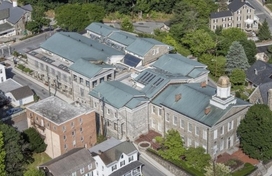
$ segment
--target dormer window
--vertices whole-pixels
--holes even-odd
[[[81,170],[80,168],[80,173],[83,174],[84,172],[84,168],[82,168]]]
[[[121,159],[123,159],[123,155],[121,155]]]
[[[89,170],[93,169],[92,168],[92,164],[89,164],[88,167]]]

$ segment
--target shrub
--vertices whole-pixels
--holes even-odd
[[[245,163],[244,167],[243,168],[238,170],[238,171],[233,172],[233,174],[231,175],[236,176],[246,176],[253,172],[255,170],[256,170],[257,167],[256,167],[249,163]]]
[[[163,139],[161,136],[156,136],[155,138],[156,142],[161,143],[162,143]]]
[[[47,144],[45,144],[44,140],[40,135],[39,133],[35,128],[31,127],[29,128],[23,132],[23,135],[27,142],[28,141],[30,144],[30,148],[33,152],[38,153],[44,152],[46,150]]]
[[[22,70],[22,72],[25,68],[25,66],[21,64],[18,64],[18,69]]]

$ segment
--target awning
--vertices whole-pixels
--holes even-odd
[[[253,24],[253,20],[251,19],[247,19],[246,18],[245,23],[249,24]]]

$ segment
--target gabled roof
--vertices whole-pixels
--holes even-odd
[[[144,97],[145,96],[144,93],[141,92],[121,82],[117,81],[107,81],[103,82],[97,86],[89,93],[90,95],[99,99],[103,97],[105,102],[115,107],[116,108],[121,108],[125,106],[126,106],[126,104],[134,98],[140,97]]]
[[[240,9],[243,5],[246,5],[252,8],[252,9],[256,9],[254,7],[245,0],[243,0],[243,3],[242,0],[233,0],[228,6],[229,10],[233,12],[235,12]]]
[[[272,81],[272,65],[267,63],[260,60],[257,60],[246,72],[246,76],[247,80],[251,82],[256,86]]]
[[[122,154],[126,154],[127,155],[133,153],[137,151],[136,147],[134,146],[132,142],[125,141],[107,150],[102,152],[99,156],[106,166],[114,162],[119,160]]]
[[[8,18],[9,16],[9,9],[3,9],[1,10],[0,11],[0,20],[3,20]]]
[[[11,91],[10,92],[14,97],[16,100],[20,100],[24,98],[26,98],[30,96],[33,96],[34,95],[33,91],[28,87],[30,86],[24,86],[19,88],[18,88]]]
[[[135,169],[143,165],[142,163],[138,161],[133,161],[135,162],[132,162],[125,166],[117,170],[109,175],[110,176],[120,176],[124,175],[129,172],[130,172]]]
[[[173,110],[186,116],[210,127],[214,125],[232,108],[238,105],[241,106],[249,106],[249,103],[241,100],[237,98],[237,103],[229,105],[226,109],[221,109],[210,104],[210,100],[215,93],[215,89],[213,87],[207,86],[203,88],[201,87],[200,83],[187,83],[189,84],[170,85],[151,102],[155,104],[161,105]],[[211,110],[209,114],[205,115],[204,111],[207,106],[211,106]],[[181,94],[181,99],[175,102],[175,95]]]
[[[221,11],[219,12],[214,12],[210,14],[210,18],[217,18],[228,17],[232,16],[232,15],[231,11]]]
[[[110,65],[101,63],[102,64],[94,64],[90,62],[92,61],[88,61],[84,59],[78,59],[75,63],[70,66],[69,69],[73,70],[73,71],[78,73],[88,78],[92,78],[94,77],[104,69],[113,69],[114,67]]]
[[[169,46],[165,44],[156,40],[149,38],[137,38],[134,42],[129,45],[125,50],[129,52],[131,52],[137,55],[142,57],[146,55],[145,54],[149,51],[150,51],[150,49],[157,45],[162,45]]]
[[[29,4],[26,5],[21,7],[23,9],[28,11],[32,11],[33,9],[31,5]]]
[[[62,155],[51,160],[39,166],[41,168],[45,167],[55,176],[63,176],[72,175],[75,171],[79,171],[81,168],[88,167],[89,164],[92,164],[92,169],[93,171],[96,167],[94,163],[95,161],[88,150],[89,149],[83,148],[75,148]]]
[[[4,82],[0,83],[0,90],[1,90],[5,93],[7,93],[11,91],[19,88],[23,86],[22,85],[10,78],[8,79]]]
[[[121,44],[125,45],[126,46],[130,45],[132,43],[136,40],[137,37],[134,35],[130,34],[126,32],[120,31],[115,31],[111,33],[108,37],[109,39]]]
[[[101,50],[99,50],[95,48],[90,45],[87,45],[85,41],[81,43],[81,35],[80,38],[76,39],[76,34],[72,36],[71,38],[69,34],[65,34],[65,32],[59,32],[61,33],[56,33],[45,41],[45,42],[41,44],[41,48],[42,48],[60,56],[74,62],[79,58],[83,58],[88,59],[86,58],[91,58],[95,60],[101,60],[106,61],[111,55]],[[88,40],[92,40],[90,39],[85,39]]]
[[[272,89],[272,82],[269,82],[259,85],[259,89],[261,96],[262,99],[264,104],[268,104],[268,90],[271,89]]]
[[[205,69],[207,68],[207,66],[198,62],[185,57],[179,54],[166,54],[162,56],[152,65],[152,66],[165,71],[169,73],[176,74],[180,74],[180,76],[186,76],[193,77],[197,77],[199,73],[200,74],[206,73],[209,71]],[[200,71],[195,71],[195,70],[199,70]]]
[[[118,31],[120,30],[111,27],[102,23],[94,22],[92,23],[84,29],[87,29],[85,30],[90,31],[102,36],[105,37],[112,33],[114,31]]]
[[[121,143],[121,141],[116,139],[117,138],[111,137],[110,138],[98,144],[97,144],[89,149],[90,152],[99,153],[99,151],[105,151]]]

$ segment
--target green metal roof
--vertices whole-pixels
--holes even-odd
[[[127,107],[131,109],[135,108],[145,102],[147,102],[150,100],[148,98],[142,97],[136,97],[138,98],[133,98],[126,104],[126,108]]]
[[[108,69],[113,68],[113,66],[105,64],[94,64],[89,61],[82,59],[78,59],[74,64],[70,66],[70,69],[82,75],[88,77],[86,78],[91,78],[96,76],[96,75],[102,71],[102,69]]]
[[[119,108],[123,107],[130,101],[134,98],[136,98],[145,97],[143,93],[121,82],[117,81],[107,81],[103,82],[94,88],[89,94],[94,97],[98,98],[102,98],[103,97],[105,102],[115,107],[115,108]],[[131,107],[135,102],[132,102],[128,105]]]
[[[108,38],[114,41],[122,44],[126,46],[130,45],[132,43],[136,40],[137,37],[131,34],[121,31],[115,31],[117,32],[112,32],[114,33],[110,34]]]
[[[182,84],[178,86],[176,85],[170,85],[159,95],[151,102],[158,105],[160,104],[193,119],[210,127],[216,124],[220,118],[228,112],[232,108],[238,105],[250,106],[250,104],[237,98],[237,103],[229,105],[226,109],[221,109],[212,105],[210,105],[210,101],[211,97],[215,94],[216,89],[209,86],[202,88],[199,83],[192,83],[188,84]],[[209,114],[205,115],[204,111],[207,106],[211,106],[211,110]],[[181,94],[181,99],[176,102],[175,97],[176,94]]]
[[[93,47],[82,42],[78,38],[78,40],[72,37],[69,37],[69,35],[65,35],[65,33],[55,33],[54,35],[49,38],[43,43],[41,44],[41,48],[42,48],[60,56],[74,62],[79,58],[94,58],[94,59],[106,61],[110,56],[110,55],[103,51],[96,49]]]
[[[118,31],[120,30],[111,27],[102,23],[94,22],[92,23],[88,26],[85,29],[89,31],[93,32],[104,37],[109,35],[110,34],[114,31]]]
[[[126,49],[128,52],[131,52],[138,55],[138,56],[142,56],[142,57],[152,48],[156,45],[167,45],[156,40],[148,38],[137,38],[134,42],[129,45]]]
[[[205,69],[207,66],[196,61],[191,60],[179,54],[166,54],[162,56],[152,65],[155,67],[170,73],[175,74],[180,74],[184,76],[195,77],[204,72],[208,72],[209,71]],[[199,72],[194,70],[198,70],[199,68]]]

